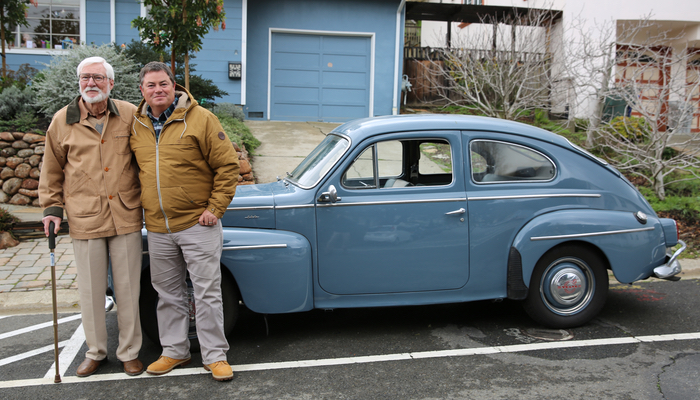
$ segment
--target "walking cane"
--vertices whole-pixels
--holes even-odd
[[[54,383],[61,383],[61,379],[59,371],[58,335],[57,310],[56,280],[55,265],[55,256],[54,252],[55,246],[55,231],[54,233],[55,226],[54,222],[50,222],[49,227],[49,240],[50,260],[51,270],[52,292],[53,314],[54,345],[55,365],[56,375],[55,373]]]

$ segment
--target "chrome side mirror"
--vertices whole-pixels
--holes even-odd
[[[318,202],[325,202],[336,203],[336,202],[341,200],[341,198],[337,196],[337,190],[334,185],[330,185],[328,192],[323,192],[319,198],[318,197]]]

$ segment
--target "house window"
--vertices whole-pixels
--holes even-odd
[[[38,7],[30,5],[27,11],[27,17],[28,27],[16,26],[12,27],[15,48],[38,49],[60,49],[69,48],[80,43],[80,0],[38,0]]]

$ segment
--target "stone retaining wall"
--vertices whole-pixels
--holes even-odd
[[[43,160],[45,137],[39,134],[15,132],[0,132],[0,188],[0,203],[7,203],[15,205],[30,205],[39,207],[38,192],[39,178]],[[239,185],[255,184],[248,153],[244,146],[240,147],[233,143],[239,157],[240,168]]]

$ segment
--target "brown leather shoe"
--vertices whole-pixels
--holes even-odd
[[[107,359],[99,360],[94,360],[89,358],[85,358],[85,360],[81,363],[77,369],[76,374],[79,377],[86,377],[91,375],[95,373],[99,368],[102,363],[107,361]]]
[[[123,363],[124,372],[128,375],[133,376],[139,375],[144,372],[144,367],[141,361],[138,358],[136,359],[124,362]]]

